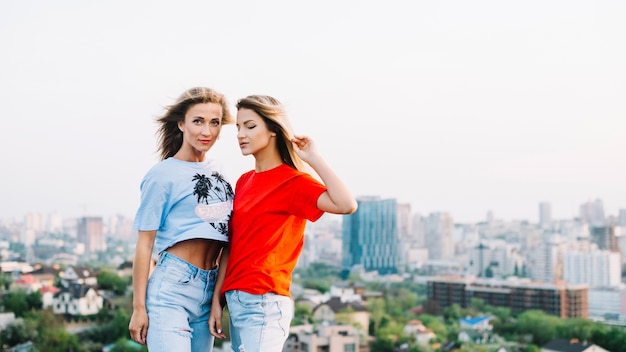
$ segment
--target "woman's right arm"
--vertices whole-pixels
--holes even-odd
[[[225,298],[221,292],[224,282],[229,255],[229,244],[226,244],[222,250],[220,257],[219,267],[213,294],[211,310],[210,309],[209,328],[212,336],[222,339],[226,337],[223,329],[222,328],[222,311],[226,304]]]
[[[146,307],[146,300],[147,284],[150,273],[152,258],[152,254],[154,242],[156,235],[156,230],[152,231],[139,231],[138,236],[135,253],[135,257],[133,265],[133,311],[129,325],[129,330],[131,338],[137,342],[145,345],[148,326],[149,325]]]

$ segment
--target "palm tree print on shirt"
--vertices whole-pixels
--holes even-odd
[[[198,203],[209,204],[209,198],[214,200],[214,196],[221,201],[226,201],[234,197],[234,193],[231,186],[220,173],[215,172],[209,177],[199,174],[194,175],[192,180],[196,182],[193,193],[197,198]],[[217,182],[214,187],[213,181]]]
[[[234,195],[231,185],[227,182],[221,174],[215,172],[209,177],[202,174],[195,174],[191,180],[195,182],[193,195],[197,197],[198,206],[216,205],[216,203],[232,202]],[[205,219],[210,225],[222,234],[226,235],[228,231],[227,224],[231,214],[228,214],[227,218],[223,221],[216,222]]]

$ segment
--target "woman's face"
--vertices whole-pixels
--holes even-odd
[[[178,122],[178,127],[183,133],[183,143],[181,149],[183,149],[194,152],[194,154],[207,152],[214,144],[218,138],[221,131],[223,114],[221,105],[217,103],[199,103],[190,107],[185,115],[184,121]]]
[[[260,152],[268,150],[268,146],[272,145],[272,138],[277,135],[268,129],[266,124],[262,117],[254,111],[250,109],[243,108],[238,110],[237,114],[236,125],[238,131],[237,136],[240,148],[243,155],[256,155]]]

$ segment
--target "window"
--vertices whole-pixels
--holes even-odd
[[[345,344],[344,347],[344,352],[354,352],[356,351],[356,347],[355,344]]]

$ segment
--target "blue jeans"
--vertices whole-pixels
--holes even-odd
[[[163,252],[160,256],[155,268],[148,281],[146,300],[146,304],[149,320],[149,325],[147,335],[147,345],[150,352],[162,351],[203,352],[209,352],[213,350],[214,339],[209,330],[208,321],[215,282],[217,274],[217,269],[209,270],[203,270],[167,252]]]
[[[290,297],[270,293],[261,295],[250,294],[243,291],[234,290],[226,292],[227,305],[230,317],[230,335],[232,346],[232,351],[237,352],[282,352],[285,341],[288,337],[290,324],[294,313],[294,303]]]

